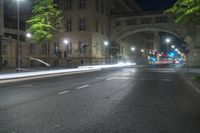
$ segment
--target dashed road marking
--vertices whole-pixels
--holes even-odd
[[[126,76],[130,74],[131,73],[126,73],[121,76]]]
[[[124,77],[120,77],[115,79],[124,80],[128,80],[132,79],[135,80],[136,78]]]
[[[68,91],[65,91],[58,93],[59,95],[64,94],[70,92]]]
[[[80,89],[88,87],[90,85],[85,85],[81,86],[76,88],[76,89]]]
[[[32,87],[34,85],[24,85],[20,86],[17,86],[23,88],[28,87]]]
[[[118,77],[114,77],[106,79],[107,81],[112,80],[117,78]]]

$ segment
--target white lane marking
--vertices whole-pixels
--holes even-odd
[[[169,79],[158,79],[161,81],[171,82],[173,80]]]
[[[78,87],[75,89],[80,89],[88,87],[90,85],[86,85]]]
[[[24,88],[27,87],[32,87],[34,85],[23,85],[21,86],[17,86],[20,87]]]
[[[117,78],[118,77],[114,77],[106,79],[107,81],[112,80]]]
[[[64,94],[70,92],[68,91],[65,91],[58,93],[59,95]]]
[[[124,77],[120,77],[115,79],[123,80],[127,80],[131,79],[135,80],[136,78]]]
[[[126,73],[121,76],[126,76],[130,74],[131,73]]]
[[[121,73],[118,73],[114,74],[108,75],[113,77],[121,75]]]
[[[181,75],[187,82],[189,84],[200,94],[200,90],[189,80],[182,75]]]
[[[200,91],[194,84],[193,85],[191,81],[187,80],[188,83],[199,93],[200,93]]]

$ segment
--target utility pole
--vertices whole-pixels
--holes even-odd
[[[4,68],[3,67],[3,42],[4,28],[4,0],[0,0],[0,69]]]
[[[16,54],[16,68],[17,72],[20,72],[20,63],[19,48],[20,34],[20,2],[21,1],[17,0],[17,39]]]

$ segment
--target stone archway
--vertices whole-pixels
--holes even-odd
[[[187,44],[191,46],[192,46],[192,39],[186,31],[175,24],[165,24],[167,23],[163,24],[147,25],[140,25],[134,26],[131,28],[125,28],[119,32],[118,32],[114,34],[112,34],[110,39],[112,42],[116,42],[116,43],[120,41],[123,38],[129,35],[134,34],[138,32],[149,31],[161,31],[173,34],[174,35],[185,42]]]
[[[138,25],[130,27],[123,27],[123,30],[120,30],[120,32],[115,32],[115,34],[112,34],[110,38],[111,42],[115,44],[118,44],[119,41],[127,36],[140,32],[147,31],[160,31],[170,33],[172,34],[181,40],[186,44],[188,45],[188,49],[191,51],[189,56],[187,53],[188,59],[192,56],[191,55],[192,51],[193,51],[192,46],[193,48],[193,40],[188,33],[184,28],[182,28],[174,23],[162,23],[160,24]],[[189,62],[191,66],[195,63],[192,62],[192,63],[188,60],[188,64]]]

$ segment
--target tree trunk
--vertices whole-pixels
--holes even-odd
[[[47,54],[48,58],[47,56],[48,60],[47,58],[49,65],[50,63],[50,42],[48,40],[47,45],[47,52],[48,56]]]
[[[3,46],[2,39],[3,39],[1,35],[0,37],[0,69],[4,68],[3,67]]]

